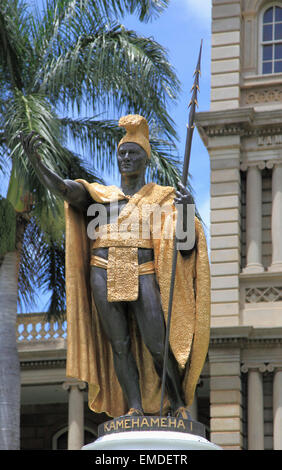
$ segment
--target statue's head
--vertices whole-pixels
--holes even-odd
[[[141,173],[145,173],[146,168],[148,163],[148,158],[147,154],[143,148],[139,144],[132,142],[125,142],[119,146],[118,151],[117,157],[118,161],[118,167],[121,175],[131,176],[129,175],[136,175]]]
[[[149,139],[149,129],[148,124],[145,118],[139,115],[129,115],[122,117],[119,121],[119,126],[126,128],[126,133],[119,143],[118,146],[118,164],[120,172],[127,175],[139,173],[145,170],[151,156],[151,149]]]

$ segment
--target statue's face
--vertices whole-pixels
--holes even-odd
[[[139,173],[145,172],[148,161],[147,155],[145,151],[142,147],[135,143],[126,142],[121,145],[118,150],[118,156],[117,154],[118,162],[118,167],[121,175],[131,176],[141,174]]]

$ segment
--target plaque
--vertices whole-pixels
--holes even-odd
[[[135,431],[166,431],[181,432],[183,433],[197,435],[205,438],[206,434],[204,425],[196,421],[173,417],[149,416],[122,416],[103,423],[98,426],[98,438],[110,434],[115,433]]]

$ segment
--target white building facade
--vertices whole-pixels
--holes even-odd
[[[210,231],[212,291],[211,341],[209,353],[210,397],[210,440],[226,449],[282,449],[282,3],[262,0],[212,0],[211,100],[210,111],[197,114],[197,127],[210,156],[211,184],[211,224]]]

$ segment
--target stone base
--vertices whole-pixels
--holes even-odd
[[[274,263],[268,268],[268,272],[274,272],[272,273],[278,272],[282,272],[282,263],[280,262],[276,262],[278,263]]]
[[[264,268],[261,264],[257,263],[252,263],[254,264],[249,264],[241,271],[245,274],[249,274],[262,273],[264,272]]]
[[[82,447],[82,450],[135,450],[200,450],[222,450],[221,448],[202,437],[187,433],[167,431],[131,431],[127,432],[115,433],[111,435],[106,435],[99,438],[95,441]]]
[[[197,421],[173,417],[147,416],[123,416],[106,422],[98,426],[98,439],[82,448],[84,450],[168,450],[172,449],[177,450],[219,450],[219,447],[209,442],[205,437],[205,426]]]

